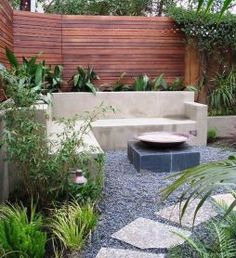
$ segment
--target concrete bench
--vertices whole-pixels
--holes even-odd
[[[95,137],[94,142],[95,145],[99,144],[103,150],[126,148],[128,140],[143,132],[154,131],[169,131],[181,133],[190,133],[195,135],[191,137],[190,143],[194,145],[205,145],[207,137],[207,106],[200,104],[194,102],[194,93],[185,91],[179,92],[99,92],[95,95],[90,93],[55,93],[52,97],[52,116],[56,119],[63,117],[70,118],[77,114],[81,114],[86,111],[91,111],[102,103],[106,106],[112,106],[117,112],[106,114],[105,118],[95,121],[92,125],[92,131]]]

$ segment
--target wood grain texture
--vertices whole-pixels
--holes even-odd
[[[47,64],[54,65],[63,64],[62,59],[62,32],[61,15],[53,15],[33,13],[20,11],[14,11],[13,22],[14,49],[14,51],[18,58],[20,58],[23,56],[28,57],[39,54],[39,60],[45,60]]]
[[[128,83],[134,77],[146,73],[152,78],[164,72],[168,80],[172,80],[176,77],[184,77],[184,73],[185,65],[184,66],[185,50],[184,37],[177,27],[173,20],[168,18],[124,17],[99,16],[95,17],[89,16],[62,16],[62,29],[64,68],[65,75],[68,79],[73,73],[77,64],[84,66],[91,65],[102,79],[101,83],[110,84],[117,80],[122,72],[126,72]]]
[[[75,16],[40,14],[18,11],[14,11],[13,22],[14,50],[18,57],[29,56],[42,52],[41,59],[45,59],[48,64],[62,64],[64,67],[64,78],[69,80],[79,65],[86,67],[88,65],[93,66],[95,70],[102,80],[97,83],[109,85],[118,79],[121,73],[126,72],[126,81],[129,82],[139,75],[145,73],[152,78],[163,73],[168,80],[172,80],[177,77],[184,77],[185,73],[185,44],[183,35],[176,26],[172,19],[164,17],[159,18],[139,17],[88,16]]]
[[[3,63],[4,65],[8,65],[8,63],[5,54],[5,48],[7,47],[12,50],[13,50],[13,11],[7,0],[0,0],[0,63]]]

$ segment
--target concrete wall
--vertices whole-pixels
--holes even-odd
[[[231,137],[232,135],[236,135],[236,116],[214,116],[212,117],[208,117],[208,130],[211,129],[216,129],[217,133],[217,137]]]
[[[106,118],[110,119],[117,118],[148,118],[176,116],[185,116],[185,102],[194,102],[194,93],[181,91],[173,92],[168,92],[162,91],[164,92],[97,92],[96,95],[89,93],[57,93],[53,94],[53,116],[56,118],[63,117],[68,118],[86,111],[92,111],[94,108],[102,103],[106,106],[111,106],[116,109],[116,112],[107,114]]]
[[[205,145],[207,137],[207,106],[200,104],[194,102],[194,93],[185,91],[167,92],[157,92],[99,92],[95,95],[91,93],[57,93],[53,94],[52,103],[53,116],[57,119],[61,117],[70,118],[77,114],[83,114],[83,112],[93,110],[102,103],[105,106],[111,106],[117,111],[114,113],[110,112],[105,114],[105,120],[93,123],[93,131],[101,147],[105,150],[112,148],[113,149],[126,148],[127,139],[130,139],[130,136],[141,132],[154,131],[169,131],[183,133],[188,133],[191,131],[196,134],[191,143],[195,145]],[[187,120],[182,129],[177,128],[178,121],[175,119],[182,119]],[[157,118],[161,118],[170,119],[166,122],[161,121],[156,121]],[[146,120],[141,122],[141,119]],[[138,121],[134,120],[139,119]]]

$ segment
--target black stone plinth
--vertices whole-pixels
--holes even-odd
[[[196,150],[191,146],[187,144],[184,144],[176,148],[172,149],[158,149],[151,147],[144,143],[137,141],[128,141],[128,157],[130,161],[139,172],[142,170],[149,170],[155,172],[172,172],[181,171],[188,168],[196,166],[200,164],[200,152]]]

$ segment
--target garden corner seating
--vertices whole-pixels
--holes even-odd
[[[207,105],[199,104],[194,102],[194,92],[183,91],[173,92],[166,92],[97,92],[96,95],[89,93],[56,93],[52,95],[52,107],[50,116],[56,120],[60,118],[71,118],[75,115],[81,114],[87,111],[91,111],[103,103],[104,106],[111,106],[115,109],[115,113],[111,112],[106,113],[104,118],[98,120],[92,123],[92,129],[84,139],[86,144],[90,146],[94,146],[97,152],[112,150],[123,149],[127,147],[127,141],[144,132],[161,131],[166,131],[191,134],[190,144],[195,145],[206,145],[207,137]],[[54,133],[54,136],[61,128],[52,120],[50,120],[47,127],[49,134]],[[79,121],[77,124],[78,130],[82,122]]]
[[[91,93],[56,93],[52,95],[52,105],[41,104],[36,106],[36,119],[46,127],[46,136],[51,139],[55,139],[63,129],[61,125],[56,122],[61,118],[71,118],[75,115],[82,114],[86,111],[91,111],[103,103],[104,106],[112,106],[116,111],[115,113],[111,112],[106,113],[104,118],[96,121],[92,123],[92,130],[88,131],[84,138],[84,144],[82,148],[78,149],[78,153],[82,151],[88,151],[95,158],[107,150],[114,150],[127,148],[127,141],[133,138],[137,135],[143,132],[158,131],[168,131],[181,133],[194,134],[191,138],[190,143],[194,145],[206,145],[207,135],[207,106],[200,104],[194,102],[194,92],[97,92],[95,95]],[[2,172],[0,175],[0,201],[6,200],[15,183],[14,176],[14,167],[4,159],[4,149],[0,153],[0,167]],[[92,161],[90,165],[94,174],[96,174],[97,169]],[[76,128],[79,130],[83,121],[76,121]],[[1,114],[1,121],[0,126],[2,131],[4,126],[4,122]],[[58,150],[52,149],[53,152]]]

